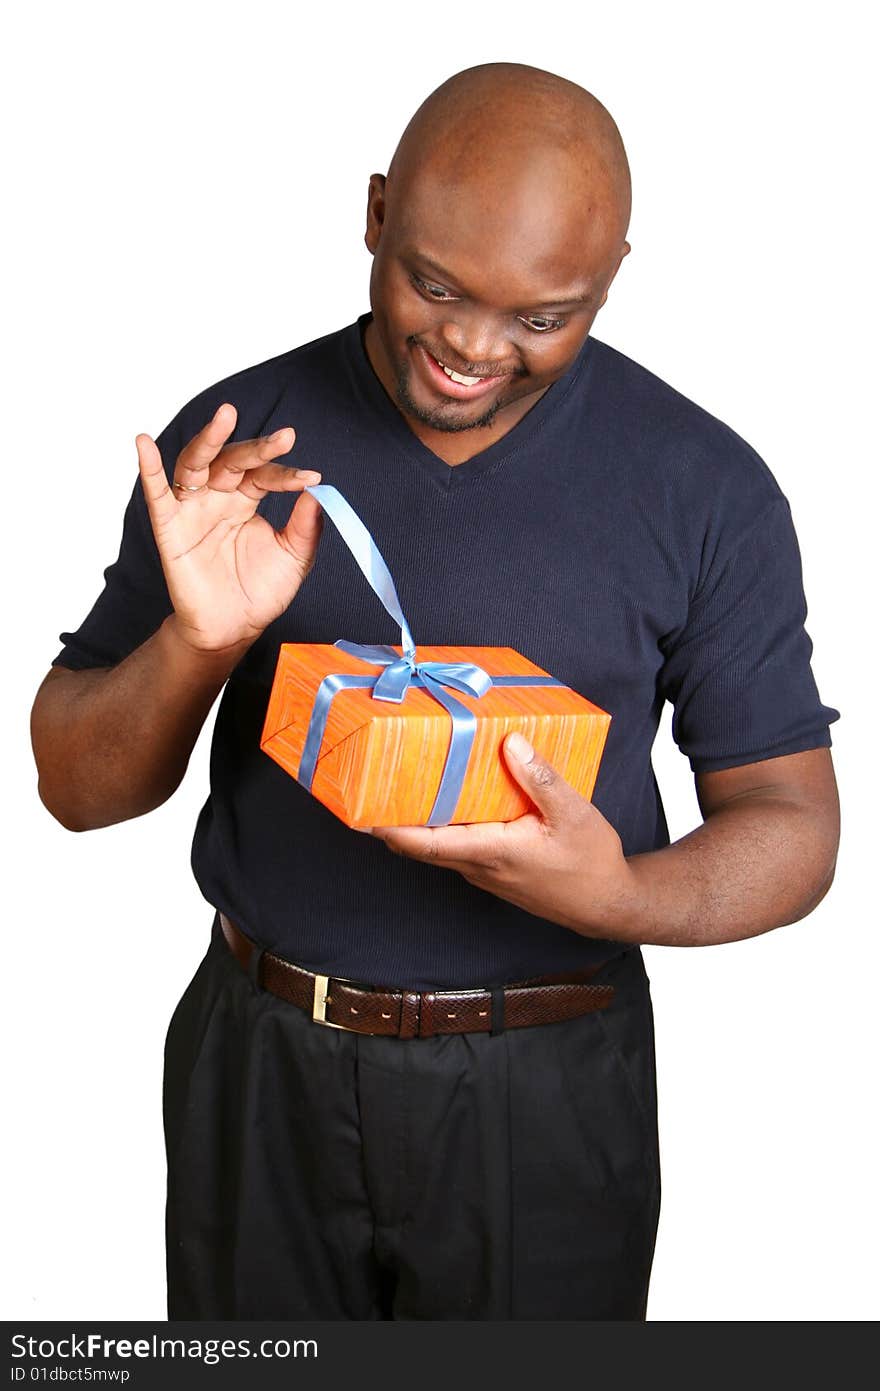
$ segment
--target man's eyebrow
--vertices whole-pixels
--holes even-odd
[[[562,294],[558,296],[529,304],[529,308],[535,310],[554,308],[558,308],[566,305],[589,302],[592,298],[592,293],[588,290],[580,289],[572,293]],[[456,278],[436,261],[424,254],[416,251],[410,251],[409,257],[432,270],[439,278],[450,285],[454,286],[458,284]]]

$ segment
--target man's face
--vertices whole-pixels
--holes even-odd
[[[382,383],[408,417],[433,431],[454,432],[504,424],[505,416],[518,418],[575,360],[628,246],[611,235],[611,216],[596,197],[592,215],[584,218],[582,202],[555,191],[546,166],[533,173],[518,171],[516,181],[494,192],[483,183],[452,183],[431,175],[411,181],[399,200],[378,175],[371,179],[366,242],[374,257],[370,289],[374,331],[369,353]]]

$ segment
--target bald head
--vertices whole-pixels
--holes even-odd
[[[621,136],[609,112],[594,96],[576,84],[544,70],[513,63],[493,63],[469,68],[448,79],[422,103],[405,129],[394,154],[388,174],[389,211],[395,202],[406,203],[414,184],[430,179],[454,189],[478,182],[502,199],[516,193],[518,184],[525,183],[527,194],[543,183],[543,198],[572,205],[576,216],[601,222],[601,230],[612,241],[623,243],[629,223],[631,206],[630,171]]]

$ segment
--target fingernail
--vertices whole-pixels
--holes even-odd
[[[534,749],[524,737],[518,732],[513,732],[506,739],[506,749],[519,761],[526,763],[530,762],[534,756]]]
[[[373,828],[369,827],[353,827],[352,829],[362,833],[369,834],[373,835]]]
[[[296,469],[296,472],[298,476],[311,483],[319,481],[321,477],[321,473],[311,470]]]

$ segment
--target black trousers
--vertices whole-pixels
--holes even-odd
[[[644,1320],[660,1201],[653,1025],[649,988],[640,951],[611,961],[598,978],[618,987],[611,1007],[569,1022],[483,1034],[406,1040],[358,1035],[321,1026],[296,1007],[257,987],[230,953],[215,921],[209,948],[173,1014],[166,1041],[163,1105],[168,1172],[166,1231],[169,1319]]]

